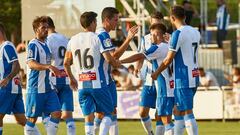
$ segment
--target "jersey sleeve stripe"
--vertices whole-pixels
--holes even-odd
[[[181,32],[178,30],[174,32],[172,36],[169,48],[169,50],[176,50],[178,42],[179,36]]]

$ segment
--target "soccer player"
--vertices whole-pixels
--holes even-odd
[[[18,60],[17,54],[14,46],[11,42],[7,41],[5,30],[3,25],[1,23],[0,26],[0,69],[1,67],[0,74],[0,135],[2,135],[3,131],[2,126],[3,128],[3,119],[5,115],[5,114],[9,114],[13,113],[19,125],[25,126],[26,120],[23,101],[22,98],[22,92],[20,78],[19,80],[18,74],[20,67]]]
[[[53,21],[50,16],[46,16],[47,21],[48,25],[48,33],[47,42],[52,55],[53,65],[54,66],[58,68],[61,72],[61,76],[56,76],[53,74],[50,75],[52,83],[53,83],[55,88],[56,88],[58,97],[61,105],[62,110],[62,114],[61,118],[65,120],[67,125],[67,134],[70,135],[75,135],[76,133],[75,124],[72,115],[73,109],[74,111],[73,102],[73,93],[69,85],[69,80],[63,66],[64,59],[65,53],[67,48],[68,40],[65,36],[55,31],[55,26]],[[45,117],[44,120],[48,122],[49,117]]]
[[[184,130],[185,125],[188,135],[198,135],[198,129],[197,124],[192,111],[193,107],[193,98],[197,88],[199,82],[198,59],[197,60],[198,52],[198,48],[200,40],[200,34],[197,30],[192,27],[185,24],[185,18],[184,9],[180,6],[173,6],[170,10],[170,20],[173,25],[177,29],[172,35],[169,48],[169,51],[166,57],[156,71],[152,75],[152,77],[155,81],[163,70],[167,68],[172,61],[173,61],[174,82],[175,86],[174,92],[175,102],[175,108],[174,112],[175,116],[175,127],[174,132],[178,135],[182,135]]]
[[[119,15],[119,11],[115,8],[111,7],[107,7],[103,9],[101,17],[102,19],[102,28],[98,29],[97,33],[98,33],[102,44],[110,51],[111,51],[111,55],[116,59],[119,59],[128,47],[130,42],[138,31],[138,26],[133,26],[128,32],[128,34],[125,41],[124,42],[118,49],[115,49],[115,46],[112,44],[109,32],[116,29],[118,23]],[[113,100],[114,110],[114,115],[112,119],[112,125],[110,129],[110,135],[116,135],[120,134],[118,133],[117,114],[116,110],[117,104],[117,95],[116,86],[114,81],[111,75],[111,67],[108,63],[104,63],[104,72],[106,76],[108,86]],[[100,111],[97,110],[98,113],[95,119],[95,124],[94,122],[95,128],[96,133],[101,122],[101,116],[102,118]]]
[[[94,122],[94,112],[99,109],[104,114],[100,127],[99,135],[107,135],[112,121],[111,118],[112,118],[113,106],[111,95],[107,83],[107,77],[104,72],[104,63],[106,62],[115,67],[120,67],[120,62],[115,60],[110,54],[109,51],[112,47],[105,44],[102,44],[98,36],[95,32],[97,24],[96,18],[97,14],[93,12],[84,12],[80,18],[80,22],[85,31],[72,37],[68,44],[68,46],[64,62],[64,66],[65,70],[69,77],[70,81],[70,85],[73,90],[79,89],[79,102],[83,113],[85,118],[85,131],[86,135],[91,135],[95,134],[93,122]],[[78,82],[73,75],[70,67],[72,63],[76,70],[77,78]]]
[[[151,119],[149,116],[150,107],[151,108],[155,108],[156,106],[156,96],[157,96],[156,92],[156,88],[154,84],[154,82],[151,77],[153,67],[151,61],[146,60],[142,59],[143,60],[137,61],[137,69],[138,71],[142,68],[141,72],[142,76],[143,81],[144,79],[143,88],[141,94],[141,99],[139,105],[139,113],[141,118],[141,122],[143,126],[145,131],[148,135],[152,135],[153,133],[153,131]],[[151,36],[151,34],[146,34],[142,39],[142,40],[141,44],[138,51],[142,53],[149,49],[152,45]],[[163,15],[161,14],[162,13],[157,11],[151,14],[150,23],[152,25],[158,23],[162,23],[163,21]],[[156,117],[156,135],[163,134],[164,132],[164,128],[163,123],[162,123],[160,118],[158,117]]]
[[[170,67],[166,69],[158,76],[157,81],[154,81],[157,93],[157,101],[155,97],[155,99],[157,111],[156,110],[156,115],[161,118],[159,122],[163,122],[163,123],[165,127],[165,135],[173,135],[173,126],[172,119],[171,118],[174,104],[173,89],[173,81],[171,78],[172,71]],[[133,62],[137,60],[141,60],[145,58],[150,61],[152,62],[153,67],[153,71],[155,71],[162,62],[167,55],[168,49],[168,44],[164,42],[164,35],[166,32],[166,27],[162,24],[157,23],[152,25],[151,24],[150,30],[151,42],[152,44],[150,48],[141,53],[136,54],[122,60],[121,61],[122,63],[126,63]],[[164,130],[155,134],[159,135],[164,135]],[[148,97],[148,101],[152,99]]]
[[[42,116],[42,113],[51,114],[51,116],[46,130],[48,135],[56,135],[61,115],[60,108],[60,104],[55,90],[52,84],[49,79],[50,71],[57,76],[60,75],[60,71],[56,67],[51,65],[51,55],[50,50],[47,45],[46,40],[48,33],[48,26],[46,18],[42,16],[43,17],[36,17],[33,21],[32,25],[35,33],[35,38],[29,42],[27,49],[27,85],[26,108],[26,115],[28,118],[25,128],[25,134],[29,135],[32,134],[40,134],[35,124],[39,116]]]

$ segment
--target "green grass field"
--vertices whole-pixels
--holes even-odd
[[[199,135],[240,135],[240,129],[239,127],[240,123],[238,122],[224,122],[226,123],[220,122],[215,122],[209,121],[211,122],[198,122],[199,126]],[[138,121],[120,121],[119,123],[120,135],[145,135],[145,134],[140,122]],[[23,129],[21,126],[14,124],[5,124],[3,128],[5,130],[4,131],[3,135],[22,135],[23,133]],[[84,135],[84,123],[82,122],[78,122],[76,123],[77,129],[77,135]],[[58,135],[66,135],[66,130],[65,123],[63,122],[61,122],[58,132]],[[43,124],[38,124],[39,129],[40,129],[42,134],[44,135],[45,134]]]

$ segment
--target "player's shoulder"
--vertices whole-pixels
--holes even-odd
[[[110,36],[108,32],[103,28],[99,28],[96,32],[97,33],[99,38],[102,39],[110,38]]]
[[[15,48],[15,47],[12,42],[8,41],[5,41],[2,45],[3,47],[10,46]]]
[[[30,40],[30,43],[29,41],[28,46],[35,46],[39,44],[38,40],[34,38],[35,39]]]

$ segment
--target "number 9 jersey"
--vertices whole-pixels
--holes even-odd
[[[68,40],[65,36],[59,33],[51,33],[47,38],[47,43],[51,52],[52,64],[52,65],[56,67],[61,71],[61,75],[57,77],[53,74],[50,75],[52,83],[55,85],[60,85],[58,84],[67,85],[69,84],[69,80],[64,70],[63,64],[64,60],[65,53],[67,48]]]
[[[198,86],[199,82],[198,60],[198,48],[200,40],[200,33],[194,28],[190,26],[185,25],[175,31],[172,35],[170,43],[169,50],[172,51],[176,52],[173,63],[174,69],[173,73],[174,71],[175,88],[194,88]]]
[[[76,71],[76,74],[74,74],[78,81],[78,89],[83,89],[87,88],[98,89],[107,86],[107,82],[106,77],[104,73],[104,64],[105,60],[102,54],[100,54],[104,52],[109,50],[105,49],[104,49],[97,34],[92,32],[82,32],[72,37],[68,44],[67,51],[71,52],[73,57],[73,64]]]

